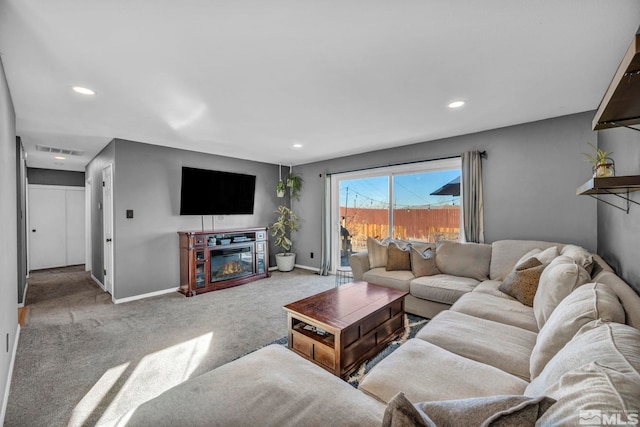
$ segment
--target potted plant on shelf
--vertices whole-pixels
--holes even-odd
[[[593,173],[593,177],[610,177],[615,175],[615,164],[613,160],[609,156],[614,153],[610,152],[607,152],[601,149],[590,143],[587,144],[594,150],[593,154],[589,153],[583,153],[587,158],[592,165]]]
[[[287,206],[280,205],[274,213],[278,213],[279,215],[276,221],[271,227],[272,235],[275,237],[274,244],[284,251],[275,255],[277,267],[279,271],[287,272],[293,270],[295,263],[295,253],[289,252],[292,246],[291,233],[299,229],[298,218]]]

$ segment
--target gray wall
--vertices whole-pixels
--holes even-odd
[[[595,143],[597,135],[591,131],[592,112],[588,112],[468,135],[373,152],[321,162],[297,166],[294,170],[303,176],[305,184],[300,201],[293,201],[293,209],[301,218],[302,228],[294,237],[298,264],[319,267],[320,259],[320,213],[323,194],[322,174],[458,155],[469,150],[486,150],[488,158],[483,160],[483,173],[485,220],[485,238],[488,243],[503,239],[534,239],[574,243],[595,252],[597,243],[595,199],[575,196],[576,188],[590,177],[590,168],[581,153],[587,149],[586,141]],[[316,256],[311,260],[309,252],[314,252]]]
[[[17,239],[16,226],[17,222],[16,203],[17,198],[16,167],[16,117],[1,59],[0,60],[0,201],[0,266],[0,406],[0,425],[3,421],[6,408],[5,406],[10,372],[9,367],[14,348],[16,335],[18,330],[17,313],[18,289],[17,282]],[[6,344],[8,340],[8,349]]]
[[[597,227],[598,231],[598,252],[616,271],[619,275],[640,294],[640,264],[638,260],[638,248],[640,244],[640,206],[631,203],[629,214],[602,203],[598,203],[597,211],[598,215]],[[598,131],[598,146],[606,151],[612,151],[615,164],[616,176],[640,175],[640,133],[626,128],[616,128]],[[602,199],[626,208],[626,202],[614,196],[602,195]],[[640,204],[640,192],[630,193],[630,199]]]
[[[63,186],[85,186],[85,172],[56,170],[37,168],[27,168],[27,176],[30,184],[54,185]]]
[[[115,264],[115,298],[119,299],[172,288],[179,286],[179,259],[177,231],[202,230],[202,216],[179,216],[181,173],[182,166],[251,174],[257,176],[254,215],[231,215],[215,218],[213,225],[217,230],[238,227],[269,226],[275,219],[273,212],[277,204],[275,189],[278,177],[278,169],[275,165],[163,147],[123,140],[114,140],[107,149],[93,160],[86,171],[93,181],[93,196],[101,195],[101,189],[94,185],[101,181],[98,175],[106,163],[114,162],[114,242]],[[99,249],[100,259],[93,258],[93,270],[102,270],[101,225],[97,226],[96,222],[102,222],[100,211],[99,218],[92,218],[94,255]],[[204,223],[205,229],[212,229],[212,216],[207,216]],[[127,219],[125,213],[127,209],[134,209],[134,219]]]

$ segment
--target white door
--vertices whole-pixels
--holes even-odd
[[[104,283],[106,291],[113,296],[114,292],[113,287],[114,286],[113,279],[114,270],[113,265],[113,187],[112,166],[110,165],[103,169],[102,175],[103,183],[103,233],[104,255]]]
[[[66,262],[66,220],[65,216],[66,204],[65,189],[61,187],[29,185],[29,264],[31,270],[65,266]]]
[[[29,269],[33,270],[83,264],[85,259],[84,230],[85,218],[84,191],[82,187],[69,187],[45,185],[29,185],[29,203],[28,207],[29,227]]]
[[[67,189],[65,193],[66,197],[66,241],[67,245],[66,250],[66,265],[77,265],[84,264],[85,260],[85,191],[83,187],[79,187],[76,189]]]

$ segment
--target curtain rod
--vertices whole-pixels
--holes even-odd
[[[382,168],[407,165],[420,163],[432,161],[445,160],[462,157],[459,155],[453,155],[450,156],[435,158],[406,162],[390,164],[377,166],[354,169],[336,172],[325,173],[326,176],[330,176],[336,174],[349,173],[353,172],[357,172],[369,170],[373,170]],[[480,154],[482,158],[487,158],[487,154],[486,151],[481,151]]]

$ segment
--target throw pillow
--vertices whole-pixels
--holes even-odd
[[[570,258],[565,256],[558,256],[545,268],[540,277],[538,288],[534,297],[533,304],[534,313],[539,330],[541,329],[553,311],[562,300],[576,288],[586,283],[590,280],[590,276],[587,271]]]
[[[538,287],[539,280],[542,273],[546,266],[537,257],[532,257],[516,266],[512,272],[508,275],[499,287],[499,290],[515,298],[523,304],[532,307],[535,294]]]
[[[592,254],[585,249],[581,247],[574,245],[569,244],[569,245],[564,246],[560,252],[560,255],[568,256],[574,260],[577,264],[582,266],[585,270],[591,274],[593,267],[594,260]]]
[[[538,376],[550,359],[567,344],[584,325],[594,320],[599,319],[610,322],[625,323],[625,312],[615,292],[605,284],[597,283],[590,283],[577,288],[561,301],[552,313],[540,331],[530,357],[530,375],[532,379]]]
[[[504,395],[443,401],[417,403],[413,406],[401,391],[389,402],[383,418],[383,427],[434,426],[509,426],[534,425],[537,419],[541,416],[554,404],[555,400],[545,396],[535,397],[529,397],[517,395]]]
[[[440,273],[436,265],[435,259],[435,255],[432,249],[428,247],[425,251],[420,251],[413,245],[410,250],[410,259],[412,271],[415,277],[431,276]]]
[[[410,255],[409,248],[400,248],[394,241],[388,245],[387,250],[387,262],[385,267],[386,271],[405,270],[411,271]]]
[[[371,237],[367,237],[367,249],[370,269],[381,267],[385,267],[387,263],[387,243],[386,238],[381,242]]]

